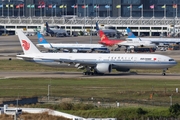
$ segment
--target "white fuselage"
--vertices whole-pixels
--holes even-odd
[[[62,62],[69,63],[79,63],[82,65],[95,66],[100,63],[105,63],[113,65],[113,68],[127,68],[132,69],[130,68],[135,68],[140,69],[138,68],[153,69],[163,69],[171,67],[176,65],[178,63],[171,58],[167,56],[156,54],[107,54],[89,53],[40,53],[38,54],[28,54],[28,56],[26,55],[17,55],[17,57],[21,57],[24,58],[28,57],[33,58],[32,61],[46,65],[49,62],[54,62],[56,65],[59,61],[59,63],[64,63]]]
[[[146,42],[144,41],[149,41],[153,43],[180,43],[180,39],[178,38],[150,38],[143,37],[139,38],[127,38],[130,39],[133,41],[139,41],[140,40]]]
[[[98,51],[107,51],[108,49],[108,48],[100,44],[71,44],[57,43],[53,43],[47,44],[49,43],[41,44],[43,43],[39,44],[36,44],[36,46],[41,47],[43,47],[47,49],[55,49],[53,48],[60,49],[75,49],[83,51],[97,50]]]
[[[125,40],[127,41],[120,42],[119,45],[130,46],[140,47],[138,46],[142,47],[155,47],[156,45],[150,41],[146,41],[134,40],[128,38],[128,39]]]

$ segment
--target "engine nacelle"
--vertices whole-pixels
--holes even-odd
[[[116,68],[117,71],[123,72],[127,72],[131,69],[127,68]]]
[[[144,47],[144,45],[140,45],[140,47]]]
[[[76,49],[72,49],[73,54],[74,53],[78,53],[78,50]]]
[[[67,49],[63,49],[63,52],[69,52],[69,50]]]
[[[111,73],[112,69],[112,65],[107,63],[98,63],[95,69],[98,73]]]
[[[130,49],[133,49],[135,47],[133,46],[129,46]]]

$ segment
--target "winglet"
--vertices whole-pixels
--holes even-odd
[[[48,43],[44,37],[42,36],[40,32],[37,32],[38,42],[39,44],[43,44],[47,43],[48,45]]]
[[[129,28],[125,29],[127,30],[128,38],[136,38],[136,37]]]
[[[23,50],[24,54],[28,54],[41,53],[37,48],[25,34],[20,30],[16,30],[20,43]]]

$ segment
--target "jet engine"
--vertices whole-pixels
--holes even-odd
[[[140,47],[144,47],[144,45],[140,45]]]
[[[74,53],[78,53],[78,49],[72,49],[73,54]]]
[[[98,63],[95,69],[98,73],[111,73],[112,69],[112,65],[107,63]]]

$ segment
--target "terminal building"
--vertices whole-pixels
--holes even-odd
[[[86,31],[91,29],[95,31],[95,23],[98,21],[101,27],[110,27],[119,31],[126,35],[125,30],[129,26],[135,34],[139,36],[143,34],[151,36],[156,36],[162,33],[166,35],[179,35],[179,25],[180,21],[178,18],[180,9],[178,9],[180,1],[176,0],[148,0],[150,1],[142,0],[102,0],[104,1],[96,0],[35,0],[2,0],[0,3],[0,31],[3,33],[11,33],[17,29],[21,29],[28,32],[36,31],[37,30],[44,31],[45,27],[44,25],[46,21],[51,25],[56,25],[71,32],[74,31]]]
[[[34,16],[53,16],[72,15],[76,15],[80,17],[84,17],[86,16],[93,17],[97,16],[104,17],[120,17],[118,16],[127,17],[142,17],[140,16],[147,17],[153,17],[151,16],[158,17],[176,17],[177,14],[180,10],[180,9],[176,9],[179,7],[180,1],[178,0],[126,0],[1,0],[0,3],[0,12],[1,10],[0,16],[27,16],[25,17]]]

